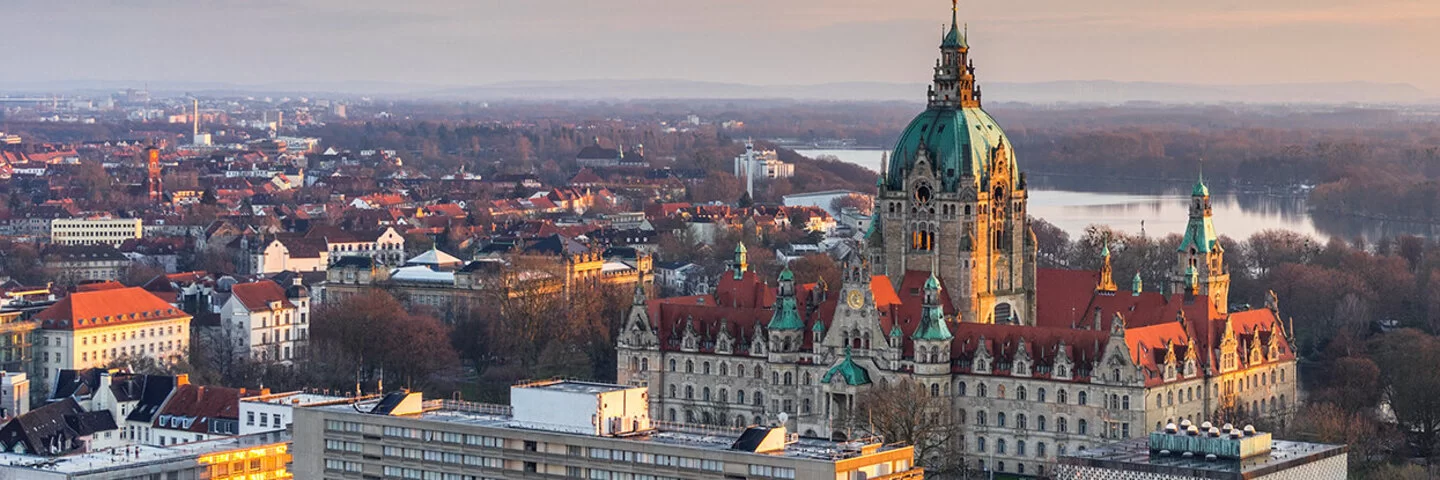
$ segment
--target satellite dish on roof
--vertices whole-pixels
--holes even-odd
[[[781,425],[787,424],[786,423],[788,419],[788,414],[784,412],[780,412],[777,416],[778,419]]]

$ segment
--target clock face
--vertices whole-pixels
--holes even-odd
[[[856,309],[863,307],[864,303],[864,296],[859,290],[851,290],[847,296],[847,303],[851,308]]]

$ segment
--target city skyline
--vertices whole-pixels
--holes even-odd
[[[53,22],[23,22],[13,27],[18,64],[30,67],[0,74],[0,85],[57,82],[221,82],[241,85],[379,83],[427,86],[471,86],[524,81],[596,79],[678,79],[762,85],[796,85],[847,82],[923,83],[936,53],[931,49],[950,13],[944,0],[884,2],[799,0],[777,4],[749,0],[699,5],[639,0],[526,2],[332,2],[143,2],[118,5],[93,0],[57,4],[24,0],[9,6],[20,17],[59,19],[70,33],[56,34]],[[1432,26],[1440,19],[1440,6],[1413,0],[1219,2],[1158,5],[1132,0],[1105,0],[1083,4],[1042,0],[1018,7],[997,2],[959,2],[959,19],[969,24],[976,63],[988,83],[1104,80],[1222,85],[1339,82],[1406,83],[1435,96],[1440,90],[1440,60],[1422,49],[1440,40]]]

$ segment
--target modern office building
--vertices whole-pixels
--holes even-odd
[[[144,445],[123,446],[55,457],[12,453],[0,453],[0,478],[14,478],[32,480],[120,480],[143,479],[187,480],[242,479],[286,480],[296,477],[288,471],[291,460],[289,434],[283,431],[233,437],[164,447]]]
[[[109,245],[116,248],[126,240],[142,238],[143,232],[141,219],[136,218],[126,219],[104,218],[58,218],[51,221],[51,242],[62,245]]]
[[[747,428],[706,427],[651,421],[647,388],[571,381],[546,381],[511,387],[511,406],[422,399],[420,393],[395,392],[377,400],[295,409],[293,430],[295,434],[294,471],[298,478],[329,479],[396,478],[428,478],[463,480],[573,477],[595,479],[657,480],[680,479],[834,479],[838,478],[923,479],[923,469],[913,466],[914,447],[884,444],[876,439],[836,442],[798,437],[781,426],[751,426]]]
[[[1144,437],[1094,448],[1059,457],[1053,474],[1056,480],[1176,480],[1200,478],[1219,480],[1341,480],[1347,478],[1347,446],[1273,440],[1270,433],[1258,432],[1252,427],[1235,428],[1231,425],[1215,426],[1208,422],[1198,425],[1186,421],[1179,425],[1171,424]]]

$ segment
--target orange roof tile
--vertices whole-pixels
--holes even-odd
[[[35,315],[35,319],[40,320],[43,328],[49,329],[70,330],[189,317],[189,315],[140,287],[124,288],[74,293]]]

